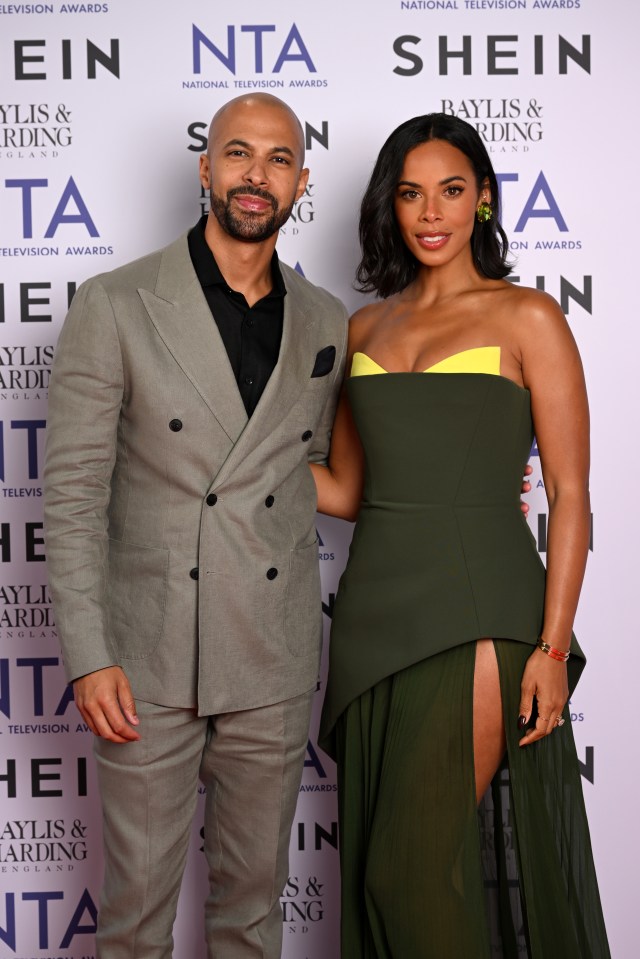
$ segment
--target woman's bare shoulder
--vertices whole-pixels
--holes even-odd
[[[369,339],[373,331],[377,329],[384,322],[389,310],[389,300],[373,302],[362,307],[351,316],[349,323],[349,345],[350,353],[359,350]]]
[[[584,387],[583,374],[578,349],[570,327],[560,306],[553,297],[542,291],[525,287],[515,287],[511,315],[513,338],[517,348],[514,352],[519,356],[524,384],[535,394],[539,395],[540,389],[549,393],[551,381],[555,384],[566,382],[572,377]]]
[[[535,328],[535,332],[543,332],[544,328],[555,328],[566,325],[566,320],[563,312],[556,300],[546,292],[537,289],[510,284],[510,289],[506,296],[505,306],[512,318]]]
[[[504,336],[505,343],[510,343],[514,355],[521,357],[532,345],[547,341],[571,339],[570,329],[563,312],[556,300],[546,292],[528,287],[509,284],[509,289],[502,290],[492,304],[492,322],[497,322],[498,328]]]

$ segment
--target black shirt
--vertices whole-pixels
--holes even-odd
[[[271,263],[273,289],[250,308],[244,295],[231,289],[225,280],[205,239],[205,229],[207,218],[205,214],[188,234],[189,253],[196,273],[226,349],[248,416],[251,416],[277,363],[282,335],[285,288],[275,250]]]

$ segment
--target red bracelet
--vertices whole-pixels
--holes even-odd
[[[537,642],[537,647],[543,652],[555,660],[561,662],[566,663],[570,656],[570,651],[563,651],[556,648],[547,643],[540,637]]]

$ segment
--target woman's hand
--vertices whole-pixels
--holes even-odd
[[[533,471],[531,465],[527,464],[524,471],[524,477],[521,490],[521,495],[529,493],[531,490],[531,485],[527,478]],[[530,509],[529,504],[522,500],[521,499],[520,505],[521,511],[526,517]]]
[[[553,732],[568,699],[569,693],[566,664],[553,659],[539,649],[537,647],[527,661],[522,680],[518,724],[521,729],[529,723],[532,713],[534,696],[537,702],[538,715],[535,724],[521,739],[519,745],[524,746],[536,741]]]

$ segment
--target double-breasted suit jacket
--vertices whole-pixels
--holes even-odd
[[[201,715],[252,708],[291,698],[314,686],[322,637],[314,484],[307,462],[325,459],[344,364],[347,312],[337,299],[281,264],[286,290],[282,341],[278,362],[252,418],[248,419],[223,343],[191,263],[186,235],[164,249],[85,283],[78,289],[60,337],[51,377],[45,474],[45,524],[50,586],[69,680],[115,663],[124,667],[136,698],[167,706],[196,707]]]

